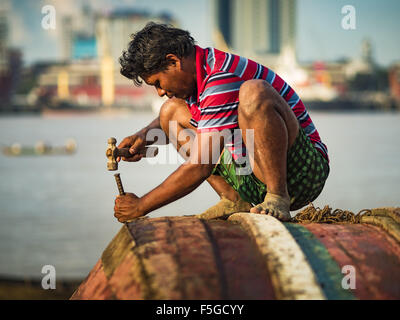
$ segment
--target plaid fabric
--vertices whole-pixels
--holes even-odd
[[[306,135],[303,129],[300,129],[295,141],[287,155],[287,186],[291,201],[291,210],[298,210],[317,198],[324,186],[330,170],[328,162],[322,155],[313,145]],[[235,162],[229,152],[225,148],[219,162],[213,171],[213,174],[220,175],[238,192],[242,199],[255,205],[263,202],[267,191],[266,185],[259,180],[253,173],[249,174],[240,174],[240,170],[243,166]]]

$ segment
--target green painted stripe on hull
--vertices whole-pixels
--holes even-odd
[[[284,223],[285,226],[299,245],[301,248],[314,272],[317,279],[324,293],[328,300],[351,300],[356,299],[352,292],[342,288],[342,280],[344,276],[341,272],[340,268],[336,262],[331,256],[325,247],[313,234],[302,225],[290,223]]]

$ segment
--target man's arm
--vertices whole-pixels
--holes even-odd
[[[162,130],[159,116],[158,117],[154,119],[151,123],[144,128],[137,133],[143,136],[146,137],[147,133],[152,130],[155,129]],[[150,145],[154,144],[159,145],[164,144],[168,144],[168,140],[166,141],[161,141],[155,140],[157,141],[146,141],[146,145]]]
[[[146,214],[183,197],[194,190],[204,181],[208,178],[214,166],[207,165],[184,163],[174,172],[160,185],[142,197],[139,205],[140,211]]]
[[[123,161],[134,162],[138,161],[144,157],[146,152],[145,150],[145,146],[154,144],[156,145],[160,145],[168,143],[168,139],[164,139],[152,141],[147,141],[146,137],[149,131],[154,130],[161,130],[160,120],[158,116],[148,125],[139,131],[134,134],[123,139],[122,141],[118,146],[118,148],[130,148],[130,153],[134,156],[127,158],[122,158]],[[118,163],[121,159],[117,158]]]
[[[191,157],[174,172],[160,185],[139,199],[133,194],[128,194],[125,196],[118,196],[116,200],[115,211],[115,215],[121,223],[122,222],[138,217],[142,216],[154,210],[185,196],[195,189],[205,180],[209,177],[223,148],[224,144],[223,138],[219,132],[209,132],[196,135],[191,152]]]

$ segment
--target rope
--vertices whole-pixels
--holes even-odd
[[[332,209],[327,205],[322,209],[313,207],[314,206],[311,202],[309,205],[290,220],[290,222],[297,223],[357,223],[361,223],[362,216],[368,216],[372,215],[372,211],[369,209],[365,209],[361,210],[357,215],[352,212],[347,210],[335,209],[332,213]]]

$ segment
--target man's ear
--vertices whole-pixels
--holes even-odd
[[[177,66],[175,67],[180,68],[181,62],[181,61],[176,55],[172,54],[168,54],[167,53],[166,58],[169,63],[169,65],[173,66]]]

